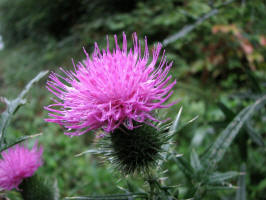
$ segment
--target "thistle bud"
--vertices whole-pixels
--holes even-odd
[[[163,152],[162,146],[169,141],[169,135],[167,131],[159,127],[151,126],[144,124],[132,130],[129,130],[124,127],[121,127],[110,133],[110,135],[103,140],[102,145],[103,149],[107,149],[105,155],[118,170],[125,174],[144,173],[148,172],[151,168],[157,165],[158,161],[162,159],[161,153]]]

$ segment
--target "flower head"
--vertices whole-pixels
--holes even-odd
[[[7,189],[5,190],[10,190],[14,188],[18,189],[19,184],[23,181],[24,177],[25,178],[31,177],[34,173],[42,164],[42,154],[43,150],[41,146],[38,150],[37,143],[36,143],[34,147],[30,150],[22,145],[16,145],[1,153],[2,159],[0,159],[0,188]]]
[[[67,71],[60,69],[65,73],[65,77],[55,73],[51,73],[49,77],[50,79],[47,83],[47,88],[59,99],[54,99],[54,104],[44,107],[50,112],[48,122],[53,122],[61,125],[69,130],[64,134],[73,135],[80,135],[91,130],[102,128],[107,132],[111,132],[121,125],[130,130],[135,129],[134,121],[142,123],[149,123],[152,121],[159,121],[152,114],[155,109],[165,108],[175,104],[163,105],[172,93],[171,89],[175,85],[176,81],[170,82],[171,76],[167,76],[172,64],[166,62],[166,58],[164,52],[159,63],[157,63],[162,46],[159,42],[152,51],[152,58],[149,60],[149,51],[146,38],[145,37],[144,53],[142,56],[141,43],[138,39],[135,32],[133,35],[133,48],[128,50],[126,35],[123,33],[123,44],[121,49],[118,44],[117,37],[114,35],[115,43],[115,48],[110,52],[108,37],[107,40],[107,47],[101,51],[96,42],[94,51],[91,58],[85,50],[86,60],[76,65],[74,71]]]

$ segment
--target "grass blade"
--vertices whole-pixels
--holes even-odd
[[[65,197],[65,199],[72,200],[70,199],[77,200],[128,200],[128,198],[137,198],[146,199],[148,198],[146,193],[133,193],[131,194],[121,194],[107,195],[91,196],[87,196],[71,197]]]
[[[235,118],[235,113],[231,110],[224,104],[222,102],[218,102],[217,106],[218,104],[218,106],[224,114],[227,120],[233,120],[234,116]]]
[[[237,191],[235,200],[246,200],[246,190],[245,175],[241,176],[240,176],[238,180],[238,185],[239,189]],[[241,166],[241,171],[244,175],[246,171],[246,166],[247,165],[243,164]]]
[[[191,181],[193,177],[194,173],[193,174],[193,170],[189,163],[182,157],[177,157],[173,155],[174,159],[176,163],[180,169],[184,174],[188,180],[189,181]]]
[[[210,175],[209,178],[209,183],[220,183],[226,180],[231,179],[237,176],[241,175],[241,173],[234,171],[228,171],[230,172],[219,173],[221,172],[216,172]]]

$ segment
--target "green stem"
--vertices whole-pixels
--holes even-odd
[[[149,171],[147,173],[147,178],[146,178],[150,188],[149,196],[148,199],[150,200],[154,200],[155,198],[155,188],[156,186],[155,179],[152,173],[154,173]]]

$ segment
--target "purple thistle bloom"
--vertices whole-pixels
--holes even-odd
[[[43,150],[41,146],[38,150],[37,143],[36,143],[32,149],[33,150],[30,150],[22,145],[16,145],[1,153],[2,159],[0,159],[0,188],[2,188],[6,190],[10,190],[14,188],[18,189],[19,184],[23,181],[24,178],[27,178],[33,176],[34,172],[42,165],[42,156]]]
[[[130,130],[134,128],[133,121],[149,124],[152,121],[160,121],[151,115],[153,110],[160,108],[166,108],[176,103],[176,102],[167,105],[163,105],[173,92],[172,89],[177,81],[170,82],[171,76],[167,76],[173,62],[167,64],[164,52],[157,68],[156,65],[162,46],[159,42],[156,46],[155,45],[152,54],[152,58],[149,62],[149,51],[146,38],[145,37],[144,56],[141,55],[141,44],[137,37],[136,33],[133,34],[133,49],[127,49],[127,43],[126,36],[123,32],[123,44],[122,49],[119,47],[116,35],[114,37],[116,45],[112,52],[109,49],[109,42],[107,37],[107,48],[101,51],[96,42],[93,54],[89,57],[88,53],[84,50],[87,58],[84,62],[80,62],[74,67],[74,71],[66,71],[60,68],[66,76],[62,76],[53,72],[49,76],[50,80],[47,83],[48,90],[54,94],[59,100],[53,99],[54,103],[44,108],[49,111],[50,118],[45,121],[56,123],[61,125],[68,129],[65,134],[70,135],[80,135],[91,130],[102,128],[107,132],[111,132],[122,124]]]

